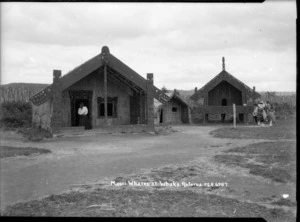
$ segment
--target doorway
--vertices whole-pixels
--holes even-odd
[[[83,105],[87,107],[88,111],[87,117],[90,119],[90,103],[88,99],[76,99],[75,102],[75,109],[77,114],[75,118],[75,126],[79,126],[79,119],[78,110],[80,106],[81,103],[85,104]]]
[[[87,107],[88,111],[88,117],[91,124],[92,122],[92,101],[93,91],[83,90],[71,90],[69,91],[71,106],[71,126],[74,127],[79,125],[79,119],[78,110],[81,102]]]
[[[160,121],[158,122],[163,123],[163,109],[161,109],[160,112]]]
[[[227,99],[223,98],[221,101],[221,105],[223,106],[227,106]],[[221,115],[221,120],[224,124],[226,116],[226,115],[227,114],[223,113]]]

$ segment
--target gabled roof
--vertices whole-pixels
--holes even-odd
[[[188,106],[187,102],[182,98],[180,96],[176,91],[175,89],[172,93],[166,93],[169,97],[170,99],[168,100],[175,99],[179,101],[179,102],[187,106]]]
[[[226,81],[233,86],[239,90],[242,91],[246,92],[246,96],[252,98],[253,96],[253,89],[252,89],[236,78],[225,70],[225,68],[223,68],[223,70],[211,80],[201,88],[194,93],[190,98],[195,101],[199,100],[197,99],[203,96],[223,81]],[[256,92],[255,93],[254,95],[255,99],[260,97],[260,94]]]
[[[182,98],[181,98],[179,94],[177,94],[175,90],[174,91],[166,93],[163,93],[169,97],[168,101],[171,101],[169,100],[174,99],[178,101],[182,104],[187,105],[185,106],[189,106],[186,101]],[[154,106],[155,108],[159,108],[163,106],[165,104],[163,104],[156,100],[154,100]]]
[[[83,78],[87,76],[98,69],[102,67],[106,64],[109,70],[113,71],[113,77],[119,81],[124,82],[134,88],[134,89],[146,91],[146,87],[147,83],[146,79],[133,70],[109,52],[109,48],[106,46],[104,46],[101,53],[72,70],[62,77],[60,79],[62,86],[62,90],[66,89]],[[51,97],[52,91],[52,84],[40,92],[31,97],[30,100],[34,105],[39,105],[47,101]],[[154,86],[154,97],[161,102],[164,103],[169,99],[161,90]]]

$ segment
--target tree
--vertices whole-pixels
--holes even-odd
[[[161,90],[162,90],[163,93],[167,93],[169,91],[164,85]]]

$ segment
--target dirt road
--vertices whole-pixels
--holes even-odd
[[[207,126],[203,127],[197,126],[178,126],[172,128],[179,131],[168,135],[136,134],[97,134],[85,136],[64,137],[52,139],[44,142],[36,143],[25,142],[19,139],[2,138],[1,145],[6,146],[47,148],[53,153],[39,156],[5,158],[1,160],[1,209],[8,205],[21,201],[39,198],[47,195],[60,193],[67,190],[71,185],[97,182],[105,178],[114,178],[125,174],[138,172],[144,168],[150,168],[157,167],[168,164],[183,163],[204,156],[208,158],[225,149],[249,144],[255,141],[253,140],[218,139],[210,137],[209,132],[218,127]]]

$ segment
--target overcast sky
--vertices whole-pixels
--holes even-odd
[[[52,75],[53,69],[60,69],[64,74],[100,53],[102,46],[107,45],[111,53],[145,78],[147,73],[154,73],[154,84],[160,88],[164,86],[170,89],[189,89],[200,88],[222,70],[222,57],[225,56],[226,70],[250,87],[256,86],[257,91],[296,91],[296,1],[268,1],[262,4],[258,3],[151,3],[1,3],[1,84],[16,82],[41,83],[52,83]]]

